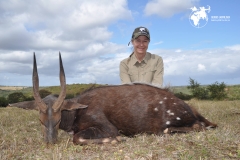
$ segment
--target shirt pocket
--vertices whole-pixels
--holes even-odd
[[[138,74],[138,70],[131,70],[127,72],[129,73],[128,74],[132,83],[133,82],[139,81],[138,76],[139,78]]]
[[[149,83],[152,83],[152,81],[154,77],[155,71],[156,73],[156,68],[154,67],[152,68],[150,68],[146,70],[143,74],[144,80],[145,81]]]

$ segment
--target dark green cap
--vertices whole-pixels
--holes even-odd
[[[150,35],[149,30],[145,27],[139,27],[135,29],[132,35],[132,39],[131,40],[135,39],[142,35],[147,37],[147,39],[148,37],[150,41]],[[129,41],[129,43],[128,46],[130,43]]]

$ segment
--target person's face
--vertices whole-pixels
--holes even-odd
[[[139,36],[139,37],[133,40],[132,41],[133,46],[134,48],[134,52],[136,52],[138,54],[146,54],[147,48],[148,50],[149,39],[145,36]]]

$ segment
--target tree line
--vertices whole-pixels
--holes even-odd
[[[34,97],[32,96],[28,97],[26,96],[21,92],[16,92],[9,94],[7,98],[3,97],[0,97],[0,107],[4,107],[8,106],[8,104],[21,102],[24,101],[29,101],[34,100]],[[50,94],[51,94],[51,92],[47,90],[43,89],[41,90],[39,90],[39,95],[40,93],[41,98],[43,98]]]
[[[227,98],[227,94],[225,89],[227,88],[226,84],[223,82],[220,83],[216,81],[216,82],[210,85],[205,86],[201,86],[197,81],[191,78],[189,78],[189,86],[186,87],[191,91],[191,95],[182,93],[182,92],[174,94],[181,99],[185,100],[189,100],[193,98],[195,98],[201,100],[223,100]]]
[[[186,94],[181,92],[177,93],[174,95],[183,100],[189,100],[193,98],[195,98],[201,100],[223,100],[227,98],[227,94],[225,90],[227,86],[226,85],[224,82],[218,83],[220,82],[216,82],[210,85],[206,86],[202,86],[195,80],[191,78],[189,78],[189,84],[187,87],[187,89],[189,89],[191,94]],[[28,97],[26,96],[21,92],[15,92],[10,94],[9,94],[7,98],[3,97],[0,97],[0,107],[4,107],[8,106],[8,104],[20,102],[25,101],[29,101],[34,100],[33,96]],[[49,91],[44,89],[39,90],[40,97],[43,98],[50,94],[52,94],[53,93]],[[72,98],[76,95],[72,94],[67,94],[66,99],[71,98]]]

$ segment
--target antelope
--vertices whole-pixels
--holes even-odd
[[[59,96],[50,95],[42,99],[39,94],[39,83],[35,53],[34,52],[33,65],[33,74],[32,78],[33,82],[33,89],[34,101],[27,101],[10,105],[22,108],[36,109],[39,110],[39,117],[41,124],[45,142],[48,143],[56,143],[58,130],[60,129],[73,134],[73,143],[76,144],[83,145],[91,143],[116,143],[123,140],[122,135],[131,137],[142,133],[160,135],[164,134],[181,133],[185,133],[193,131],[203,131],[212,128],[216,128],[217,124],[212,123],[202,116],[197,110],[190,106],[182,100],[178,98],[172,93],[165,89],[146,84],[136,83],[121,85],[112,85],[97,87],[86,91],[74,98],[65,100],[64,99],[66,95],[66,83],[63,65],[60,52],[59,54],[60,72],[60,78],[61,90]]]

